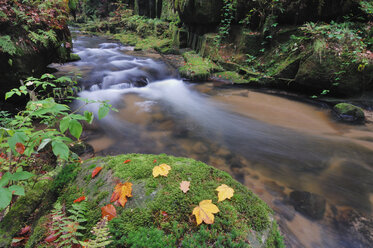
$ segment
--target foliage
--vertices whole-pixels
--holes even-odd
[[[185,193],[187,193],[189,191],[190,187],[190,181],[182,181],[180,184],[180,189]]]
[[[95,238],[85,242],[81,242],[82,247],[93,248],[100,248],[105,247],[111,243],[112,243],[109,231],[108,224],[108,218],[104,217],[98,222],[91,232],[95,237]]]
[[[91,123],[93,119],[93,114],[85,111],[84,115],[77,114],[77,110],[71,113],[69,106],[57,102],[52,98],[48,98],[41,100],[36,99],[42,96],[35,93],[41,90],[45,90],[49,87],[53,87],[56,85],[46,80],[53,79],[55,83],[61,81],[61,78],[55,79],[51,74],[45,74],[40,79],[32,78],[26,79],[26,84],[14,89],[7,93],[5,98],[7,99],[15,95],[29,95],[31,99],[27,104],[25,110],[21,111],[13,118],[1,123],[7,125],[0,128],[0,149],[8,154],[8,156],[3,155],[3,162],[0,166],[1,172],[6,172],[2,181],[0,192],[0,198],[5,200],[1,204],[0,209],[4,209],[10,202],[12,197],[9,193],[13,191],[18,195],[24,195],[23,187],[19,185],[18,180],[24,180],[28,178],[17,178],[18,174],[22,174],[29,173],[21,170],[27,167],[32,158],[50,144],[54,155],[63,160],[69,160],[70,156],[69,145],[74,141],[66,135],[67,130],[74,137],[79,141],[82,131],[82,124],[78,121],[84,121]],[[98,114],[100,119],[107,115],[111,107],[107,102],[101,102],[101,106]],[[32,125],[36,119],[47,127],[39,130]],[[84,105],[91,103],[87,99]]]
[[[11,55],[18,54],[22,54],[26,47],[31,47],[31,50],[37,50],[40,44],[45,47],[49,45],[57,46],[57,36],[55,31],[66,30],[67,8],[66,3],[62,0],[57,0],[41,1],[37,0],[19,1],[0,0],[0,30],[2,30],[0,33],[10,34],[10,36],[1,36],[0,41],[0,47],[2,51]]]
[[[127,197],[132,197],[132,183],[128,182],[124,182],[126,183],[118,183],[115,187],[114,191],[111,197],[110,202],[114,202],[119,205],[119,204],[123,207],[126,205],[127,201]]]
[[[70,247],[75,244],[79,244],[78,238],[82,236],[81,230],[85,229],[82,225],[82,223],[86,222],[85,215],[86,210],[87,212],[87,207],[85,202],[78,203],[72,205],[72,209],[68,210],[71,215],[68,217],[61,204],[57,202],[52,213],[52,219],[53,219],[51,232],[52,231],[53,238],[48,239],[48,236],[46,239],[47,242],[53,242],[56,247]]]
[[[7,53],[10,55],[14,55],[16,52],[16,48],[14,44],[11,40],[11,37],[8,35],[4,36],[0,36],[0,48],[2,52]]]
[[[234,189],[230,187],[225,184],[223,184],[216,188],[216,191],[218,191],[218,202],[222,201],[226,199],[230,199],[234,194]]]
[[[166,177],[171,169],[172,168],[168,165],[166,164],[162,164],[158,166],[155,166],[153,169],[153,177],[164,176]]]
[[[193,210],[193,215],[195,215],[196,219],[197,225],[199,225],[203,222],[202,221],[206,223],[207,224],[213,224],[214,222],[214,213],[218,213],[219,211],[218,207],[214,204],[213,204],[211,200],[204,200],[199,203],[199,206],[195,207]]]
[[[237,1],[238,0],[223,0],[224,5],[223,6],[221,22],[220,21],[218,36],[216,37],[219,44],[222,43],[220,42],[229,36],[229,34],[230,28],[235,16],[234,15],[236,11]]]

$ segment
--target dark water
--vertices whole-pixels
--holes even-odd
[[[372,125],[350,127],[335,123],[329,117],[327,111],[303,104],[274,96],[246,90],[221,87],[221,83],[207,83],[199,85],[184,82],[177,78],[177,72],[161,61],[127,55],[133,49],[103,38],[78,35],[74,41],[74,50],[82,59],[81,61],[57,66],[62,74],[71,72],[82,75],[80,97],[97,100],[108,100],[119,109],[119,113],[113,113],[101,121],[97,121],[86,132],[86,140],[93,145],[98,154],[143,153],[166,153],[171,155],[192,157],[226,171],[257,194],[273,208],[289,247],[368,247],[372,240],[373,164],[373,144]],[[293,191],[307,191],[318,195],[327,202],[315,208],[319,209],[326,208],[321,218],[316,220],[295,210],[288,196]],[[89,105],[88,110],[97,111],[97,105]]]

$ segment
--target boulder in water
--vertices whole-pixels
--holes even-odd
[[[326,202],[324,198],[316,194],[310,193],[311,192],[299,191],[292,191],[290,194],[290,202],[294,207],[297,211],[313,219],[322,219],[324,215],[326,204]]]
[[[365,119],[365,116],[363,111],[361,108],[351,104],[347,103],[339,103],[339,104],[334,105],[333,112],[338,119],[344,122],[353,123],[363,123]]]

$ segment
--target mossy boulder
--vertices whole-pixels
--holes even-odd
[[[347,103],[338,103],[340,104],[336,104],[333,108],[333,111],[336,117],[340,120],[344,122],[355,123],[363,123],[365,119],[365,116],[363,111],[361,108],[351,104]]]
[[[282,237],[274,220],[272,211],[267,205],[243,185],[236,181],[228,174],[205,164],[191,159],[168,156],[164,154],[155,155],[127,154],[113,157],[99,157],[88,160],[81,165],[76,179],[65,187],[62,191],[58,201],[65,204],[66,209],[70,209],[72,202],[83,194],[87,197],[87,221],[85,225],[86,229],[83,239],[91,238],[90,230],[101,217],[101,207],[110,203],[110,198],[117,183],[129,181],[133,184],[132,196],[128,201],[125,207],[116,206],[117,216],[108,223],[113,242],[108,247],[199,247],[203,244],[207,247],[283,247]],[[220,210],[215,216],[215,222],[210,225],[205,224],[197,225],[192,210],[203,200],[211,200]],[[218,201],[216,188],[222,184],[226,184],[235,190],[234,195],[230,200]],[[164,163],[168,164],[172,168],[167,177],[153,177],[152,171],[155,166]],[[182,180],[191,181],[190,191],[183,193],[179,188]],[[40,220],[35,228],[40,236],[44,238],[43,229],[37,225],[46,225]],[[99,174],[92,179],[91,173],[98,165],[103,168]],[[32,239],[35,245],[35,235]],[[127,160],[132,160],[128,163],[123,162]]]

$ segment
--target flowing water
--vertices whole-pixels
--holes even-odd
[[[160,60],[133,56],[132,48],[104,38],[78,34],[74,41],[74,50],[83,60],[56,66],[60,74],[78,73],[82,76],[80,97],[97,100],[109,100],[119,111],[88,127],[85,133],[86,141],[92,145],[98,155],[129,153],[163,153],[194,158],[228,172],[236,179],[257,194],[273,208],[288,247],[366,247],[372,239],[373,171],[373,125],[369,123],[363,126],[349,126],[333,122],[328,109],[322,108],[281,97],[249,90],[229,87],[225,84],[217,82],[195,84],[182,81],[175,70]],[[312,217],[300,213],[293,208],[296,204],[289,197],[291,191],[305,191],[321,196],[311,209],[319,217]],[[88,110],[97,111],[98,105],[89,105]]]

